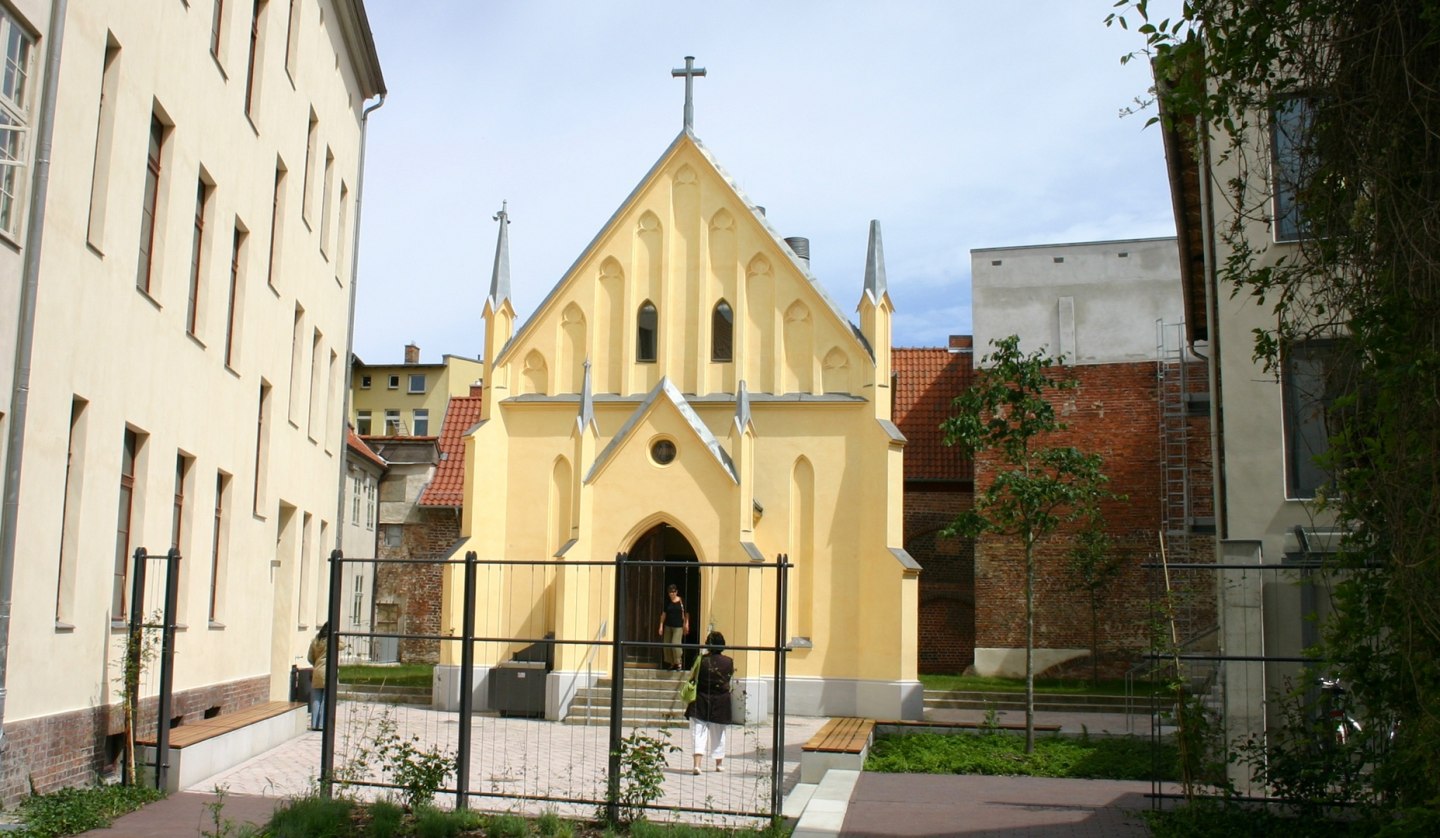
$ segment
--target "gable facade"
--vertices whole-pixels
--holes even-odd
[[[467,438],[464,510],[457,556],[474,549],[482,560],[556,560],[543,568],[507,568],[506,580],[481,582],[489,633],[522,638],[595,639],[614,625],[614,577],[587,563],[646,553],[695,564],[637,581],[633,596],[644,598],[675,578],[685,585],[695,643],[711,626],[725,633],[732,647],[772,644],[775,636],[775,574],[743,572],[787,554],[792,564],[784,639],[795,647],[787,662],[790,712],[918,717],[922,697],[915,673],[916,566],[901,548],[902,436],[890,421],[889,316],[878,227],[874,225],[858,329],[847,320],[797,257],[688,130],[682,132],[522,328],[513,332],[504,213],[490,295],[485,305],[487,359],[480,421]],[[587,647],[557,644],[547,716],[562,718]],[[659,599],[630,604],[628,640],[652,640]],[[770,695],[759,653],[736,652],[740,674],[760,696]],[[458,574],[446,582],[444,625],[459,628]],[[637,649],[637,666],[659,661],[659,649]],[[494,648],[479,674],[517,649]]]

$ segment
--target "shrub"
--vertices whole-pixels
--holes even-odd
[[[53,793],[29,797],[20,803],[19,811],[26,828],[26,834],[38,838],[73,835],[108,826],[113,819],[143,806],[164,796],[162,792],[148,787],[116,785],[103,785],[93,787],[63,789]]]

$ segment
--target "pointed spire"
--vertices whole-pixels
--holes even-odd
[[[587,427],[596,427],[591,378],[591,363],[588,356],[583,365],[583,374],[579,413],[577,419],[577,427],[582,434]]]
[[[748,426],[753,434],[754,428],[747,386],[743,378],[738,384],[736,398],[736,411],[734,419],[737,430],[743,432]]]
[[[508,229],[509,221],[506,209],[509,201],[502,201],[502,209],[492,218],[500,222],[488,302],[497,310],[510,296],[510,271],[508,249]]]
[[[884,262],[880,225],[879,220],[872,220],[870,224],[869,239],[865,269],[864,290],[877,302],[888,293]]]

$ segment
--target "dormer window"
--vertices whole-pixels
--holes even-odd
[[[728,362],[733,361],[733,312],[731,307],[723,298],[715,306],[712,312],[712,362]]]
[[[636,362],[651,363],[657,361],[658,334],[658,314],[655,305],[647,300],[639,308],[637,318]]]

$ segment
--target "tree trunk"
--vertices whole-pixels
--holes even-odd
[[[1033,661],[1034,639],[1034,562],[1032,541],[1027,537],[1025,549],[1025,567],[1026,571],[1025,592],[1026,644],[1025,669],[1025,754],[1031,754],[1034,750],[1034,665]]]

